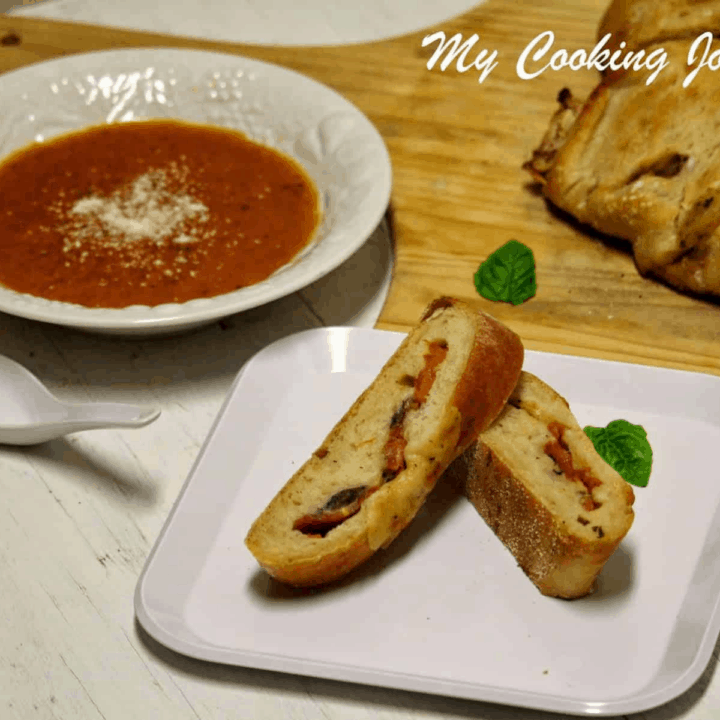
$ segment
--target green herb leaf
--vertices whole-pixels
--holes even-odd
[[[518,306],[535,295],[537,289],[535,273],[535,263],[532,251],[526,246],[516,240],[511,240],[491,254],[479,267],[474,277],[475,286],[479,294],[489,300],[507,302]]]
[[[647,434],[642,426],[632,424],[624,420],[614,420],[604,428],[587,426],[583,429],[593,443],[599,455],[629,483],[641,487],[647,486],[650,476],[652,465],[652,450],[647,438]]]

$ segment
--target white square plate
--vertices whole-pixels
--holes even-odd
[[[179,653],[210,661],[578,714],[613,715],[646,710],[676,697],[696,681],[708,662],[720,628],[720,485],[716,454],[720,441],[720,379],[715,376],[528,351],[524,365],[568,399],[581,425],[604,425],[617,417],[645,426],[655,454],[650,486],[636,489],[635,525],[602,572],[595,595],[568,602],[541,596],[467,501],[440,483],[417,518],[392,546],[336,586],[314,591],[293,591],[267,578],[243,544],[252,521],[291,474],[313,451],[402,340],[403,334],[364,329],[328,328],[293,335],[262,350],[242,369],[150,556],[136,589],[135,606],[139,621],[154,638]]]

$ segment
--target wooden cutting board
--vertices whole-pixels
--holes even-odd
[[[691,298],[637,274],[628,246],[589,233],[551,211],[521,167],[539,141],[555,108],[558,91],[567,85],[583,98],[599,79],[596,70],[547,70],[532,80],[520,80],[515,63],[536,35],[549,29],[555,33],[554,49],[590,49],[607,0],[547,0],[489,0],[462,16],[417,33],[381,42],[335,47],[268,47],[200,41],[147,33],[0,15],[0,72],[66,54],[122,47],[160,46],[194,48],[228,52],[284,65],[306,74],[338,90],[370,117],[386,140],[392,159],[394,176],[391,215],[397,262],[391,288],[377,326],[386,329],[406,329],[416,322],[423,308],[435,296],[447,294],[473,301],[520,333],[527,348],[699,370],[720,375],[720,303]],[[489,254],[512,238],[531,247],[536,258],[538,290],[534,298],[518,307],[484,300],[474,291],[473,274]],[[465,59],[470,65],[482,50],[497,51],[497,65],[481,84],[479,70],[427,68],[437,43],[423,47],[423,37],[441,30],[449,37],[459,32],[465,40],[476,34],[480,37]]]

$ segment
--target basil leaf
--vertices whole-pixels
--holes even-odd
[[[587,426],[583,429],[593,443],[599,455],[624,478],[627,482],[640,487],[646,487],[649,481],[652,465],[652,449],[647,438],[647,434],[642,426],[632,424],[624,420],[614,420],[604,428]]]
[[[532,250],[516,240],[511,240],[491,254],[480,266],[474,276],[475,286],[479,294],[489,300],[507,302],[517,305],[521,304],[535,295],[536,291],[535,262]]]

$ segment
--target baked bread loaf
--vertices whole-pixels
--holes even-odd
[[[372,383],[347,412],[307,462],[289,480],[252,525],[245,543],[263,569],[278,580],[294,586],[315,586],[338,579],[389,543],[408,525],[445,469],[494,419],[503,408],[520,375],[523,358],[522,342],[513,332],[489,316],[453,299],[441,298],[430,305],[418,327],[409,334]]]
[[[642,48],[651,44],[660,43],[671,39],[694,38],[707,31],[712,31],[716,36],[720,31],[720,0],[613,0],[605,12],[598,30],[598,40],[610,33],[611,37],[606,47],[613,50],[618,49],[621,42],[626,42],[625,50]]]
[[[449,469],[482,517],[514,556],[520,566],[543,594],[563,598],[577,598],[590,593],[601,569],[630,528],[633,521],[634,494],[631,486],[597,454],[592,443],[578,424],[566,401],[549,386],[530,373],[524,372],[501,415]]]
[[[682,85],[688,72],[687,55],[691,40],[664,42],[669,64],[650,85],[646,85],[648,70],[631,70],[608,74],[584,104],[577,101],[567,89],[559,94],[560,105],[541,144],[525,167],[542,184],[545,195],[553,204],[601,232],[630,241],[640,274],[656,276],[678,289],[700,294],[720,295],[720,154],[717,147],[717,109],[720,105],[720,74],[702,68],[688,88]],[[720,47],[716,41],[713,52]]]

